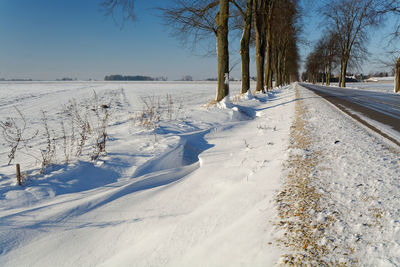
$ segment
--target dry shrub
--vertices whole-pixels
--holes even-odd
[[[60,125],[56,135],[55,129],[51,129],[48,114],[43,109],[41,112],[41,125],[39,130],[29,126],[25,117],[19,109],[15,107],[18,116],[14,117],[10,117],[0,122],[0,129],[2,132],[4,143],[10,145],[10,151],[8,154],[8,165],[14,160],[18,151],[24,148],[21,152],[35,159],[40,165],[39,173],[42,174],[47,166],[57,163],[58,157],[62,157],[65,164],[78,159],[85,154],[92,160],[96,160],[102,155],[106,155],[106,143],[108,136],[107,131],[111,114],[111,106],[113,105],[122,108],[122,103],[116,99],[117,95],[112,93],[105,94],[101,101],[95,91],[90,99],[85,99],[79,102],[72,98],[60,111],[54,121]],[[151,123],[157,122],[159,118],[161,104],[157,103],[152,111]],[[167,104],[166,109],[168,114],[172,110],[173,100],[167,95]],[[35,142],[45,144],[44,148],[39,149],[39,152],[32,147],[31,142]],[[146,102],[149,107],[154,106],[154,102]],[[91,153],[87,151],[89,147],[92,147]],[[61,155],[56,155],[58,151]],[[107,100],[107,104],[103,103]]]
[[[42,150],[41,151],[41,163],[40,174],[42,174],[43,173],[45,168],[50,165],[54,163],[55,163],[56,153],[56,139],[54,130],[50,130],[48,123],[48,119],[46,113],[42,109],[42,124],[46,141],[46,148]]]
[[[0,126],[4,140],[10,147],[10,151],[8,155],[8,165],[10,165],[13,159],[15,159],[16,152],[23,146],[26,147],[30,141],[31,141],[38,135],[38,130],[30,134],[25,134],[27,127],[27,123],[25,117],[20,110],[16,107],[14,107],[18,114],[17,118],[8,117],[5,121],[0,121]]]
[[[152,130],[156,141],[157,139],[156,131],[161,121],[171,121],[178,118],[179,111],[181,107],[176,106],[173,99],[171,95],[167,94],[164,100],[159,97],[151,96],[141,97],[141,102],[143,103],[143,107],[141,111],[134,114],[133,119],[134,124]],[[176,115],[174,119],[174,114]]]
[[[94,132],[94,140],[93,149],[91,157],[92,160],[97,160],[101,154],[106,154],[106,150],[107,132],[108,122],[110,115],[109,110],[110,106],[105,104],[100,104],[97,95],[94,91],[93,98],[93,106],[91,110],[95,115],[95,121],[96,127],[93,132]]]
[[[69,160],[69,156],[74,151],[75,156],[78,158],[83,154],[85,146],[89,143],[93,148],[90,156],[91,160],[97,160],[99,156],[106,153],[107,129],[109,125],[110,113],[110,104],[101,104],[97,94],[94,90],[92,98],[84,104],[79,105],[76,100],[71,100],[64,109],[64,113],[69,119],[71,131],[69,141],[69,153],[67,153],[67,134],[63,134],[64,144],[64,153],[67,162]]]
[[[75,99],[72,99],[64,108],[64,113],[69,119],[71,126],[71,146],[71,150],[74,146],[75,156],[79,158],[82,155],[84,146],[85,146],[86,142],[91,131],[91,126],[89,122],[89,105],[79,105]],[[76,136],[75,131],[78,131]]]

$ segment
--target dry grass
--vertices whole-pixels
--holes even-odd
[[[214,99],[212,100],[211,100],[203,106],[206,108],[210,108],[217,105],[218,103],[218,101]]]

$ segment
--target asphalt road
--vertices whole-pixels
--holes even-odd
[[[362,117],[366,117],[387,126],[400,133],[400,94],[396,95],[392,94],[359,90],[343,88],[321,86],[303,83],[298,84],[310,90],[311,90],[336,106],[341,110],[369,128],[396,144],[400,147],[400,141],[396,136],[377,128]],[[356,114],[362,114],[362,116]]]

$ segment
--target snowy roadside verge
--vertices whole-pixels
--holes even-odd
[[[308,148],[312,153],[319,152],[317,157],[319,164],[314,167],[310,176],[311,184],[320,198],[318,208],[306,216],[314,216],[314,222],[325,224],[321,236],[318,228],[313,236],[319,236],[318,246],[323,248],[320,260],[326,263],[338,264],[384,266],[400,266],[400,209],[399,187],[400,173],[400,163],[399,148],[390,144],[353,120],[335,107],[318,97],[312,92],[299,86],[299,91],[308,110],[304,117],[308,124],[307,128],[312,134],[312,142]],[[297,255],[308,255],[311,249],[305,245],[296,249]],[[312,263],[312,259],[307,261]]]
[[[279,222],[276,223],[280,234],[277,238],[278,245],[290,248],[292,252],[282,256],[281,260],[281,264],[290,265],[300,265],[304,264],[321,265],[334,265],[339,262],[325,262],[323,258],[329,252],[324,244],[321,244],[327,229],[334,219],[330,217],[326,219],[322,219],[320,215],[324,212],[321,201],[321,194],[316,188],[315,174],[318,168],[321,152],[312,149],[312,145],[314,141],[313,135],[307,118],[309,111],[300,95],[298,87],[296,84],[296,108],[295,119],[291,128],[291,139],[289,149],[289,157],[285,165],[287,172],[282,189],[276,197],[277,208],[279,215]]]

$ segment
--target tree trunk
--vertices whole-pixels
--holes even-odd
[[[257,82],[256,91],[263,91],[264,77],[265,54],[265,49],[263,49],[263,42],[259,39],[263,38],[259,36],[257,37],[256,38],[256,57],[257,77]]]
[[[271,62],[272,68],[273,66],[273,71],[275,82],[274,88],[275,87],[279,86],[278,85],[278,55],[277,56],[278,52],[278,50],[275,46],[273,53],[273,59],[272,57],[273,61]]]
[[[268,26],[267,40],[266,47],[266,64],[265,69],[266,67],[265,76],[265,86],[267,90],[267,91],[271,89],[272,89],[272,79],[271,60],[271,38],[270,34],[271,28],[269,24]]]
[[[272,17],[274,6],[274,1],[270,1],[268,7],[268,18],[266,28],[267,28],[266,45],[266,56],[265,77],[265,86],[267,91],[272,89],[272,68],[271,64],[272,60],[271,61],[272,53]]]
[[[243,35],[241,41],[241,48],[242,70],[242,88],[241,93],[243,94],[247,92],[250,88],[250,53],[249,51],[251,30],[252,12],[252,8],[253,0],[247,0],[246,12],[246,16],[244,19],[244,26]]]
[[[286,57],[286,53],[281,57],[283,58],[282,61],[282,77],[281,81],[282,85],[285,85],[289,83],[288,80],[287,71],[287,67],[286,63],[287,63]]]
[[[229,46],[228,37],[228,30],[229,8],[229,0],[220,0],[220,7],[219,11],[216,16],[217,28],[217,42],[218,64],[218,87],[216,100],[220,101],[229,94],[229,85],[226,81],[227,77],[229,80],[229,51],[228,44]]]
[[[249,45],[249,41],[245,36],[245,32],[241,41],[241,51],[242,71],[242,86],[241,93],[243,94],[247,92],[250,88],[250,58]]]
[[[327,73],[326,85],[329,86],[330,86],[331,72],[331,63],[329,63]]]
[[[266,45],[265,22],[265,1],[262,0],[259,4],[258,1],[254,0],[253,2],[254,10],[254,22],[256,37],[256,48],[255,46],[256,54],[257,81],[256,91],[263,91],[264,87],[263,88],[264,82],[264,75],[265,55]]]
[[[278,87],[282,85],[282,55],[280,51],[278,52],[277,63],[277,72],[276,83],[276,87]]]
[[[342,70],[342,74],[341,72],[342,78],[342,85],[339,87],[346,87],[346,76],[348,61],[346,58],[343,63]]]
[[[399,56],[396,63],[395,76],[395,85],[394,92],[396,93],[400,92],[400,56]]]
[[[343,87],[343,79],[344,75],[343,74],[344,66],[344,62],[345,61],[341,60],[341,65],[339,79],[339,87]]]
[[[272,90],[273,88],[273,77],[272,62],[271,57],[270,59],[269,66],[270,72],[269,70],[268,81],[268,88]]]

